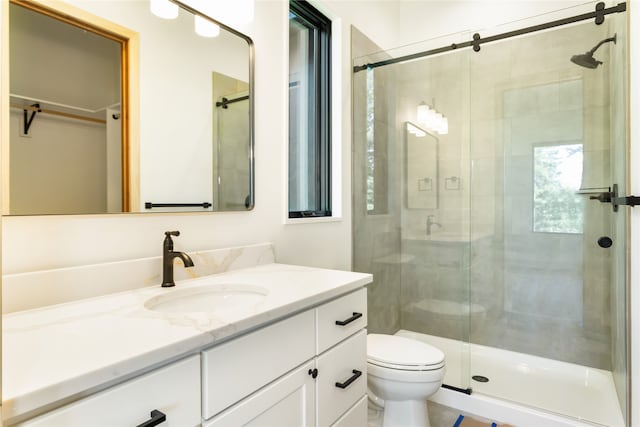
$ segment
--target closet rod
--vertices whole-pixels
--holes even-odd
[[[74,119],[87,121],[102,124],[106,124],[106,120],[95,118],[69,113],[30,106],[22,106],[15,104],[11,104],[11,107],[23,110],[31,111],[48,114],[61,116]]]

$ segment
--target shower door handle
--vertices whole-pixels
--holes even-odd
[[[597,200],[601,202],[602,203],[611,203],[612,199],[612,192],[602,192],[597,195],[588,197],[591,200]]]
[[[640,197],[631,195],[631,196],[618,197],[618,188],[617,184],[614,184],[612,190],[608,192],[603,192],[596,196],[591,196],[590,199],[594,200],[598,200],[602,203],[611,203],[613,208],[614,213],[618,211],[618,206],[625,205],[633,207],[640,204]]]

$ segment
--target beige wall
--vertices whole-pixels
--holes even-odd
[[[11,112],[11,137],[10,210],[12,214],[18,215],[50,213],[62,214],[69,213],[90,213],[106,211],[107,200],[106,165],[106,130],[105,125],[61,118],[44,114],[38,114],[32,123],[28,137],[19,135],[23,122],[23,112],[14,108]]]

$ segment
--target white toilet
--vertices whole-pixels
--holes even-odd
[[[444,353],[437,348],[425,343],[411,339],[392,335],[370,334],[367,337],[367,353],[368,387],[371,400],[375,403],[384,407],[383,427],[429,427],[429,421],[426,400],[440,388],[445,374],[445,360]]]

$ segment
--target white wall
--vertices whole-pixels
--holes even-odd
[[[338,168],[342,173],[339,204],[342,218],[332,222],[285,224],[286,204],[286,176],[288,73],[288,4],[285,0],[271,1],[257,0],[254,22],[239,29],[254,39],[255,48],[256,207],[252,212],[204,214],[163,214],[7,217],[3,219],[4,274],[151,256],[160,254],[164,230],[181,230],[181,236],[175,240],[177,249],[188,251],[234,246],[266,241],[275,242],[277,261],[332,268],[349,269],[351,265],[350,122],[350,78],[349,25],[357,19],[362,28],[383,29],[387,42],[380,42],[391,47],[394,27],[389,25],[389,11],[395,8],[388,2],[373,3],[363,9],[362,2],[336,1],[318,4],[339,20],[342,47],[340,69],[344,77],[340,86],[343,108],[338,121]],[[157,122],[157,129],[170,127],[171,123]]]
[[[402,24],[399,28],[396,46],[401,46],[450,34],[467,31],[478,32],[483,36],[498,33],[494,27],[511,22],[584,4],[584,0],[410,0],[400,0],[399,5],[399,20]],[[573,14],[584,13],[585,9],[583,5],[579,12],[565,11],[561,12],[559,17],[565,17]],[[516,29],[530,24],[526,22],[516,24]],[[544,22],[549,18],[542,18]]]

